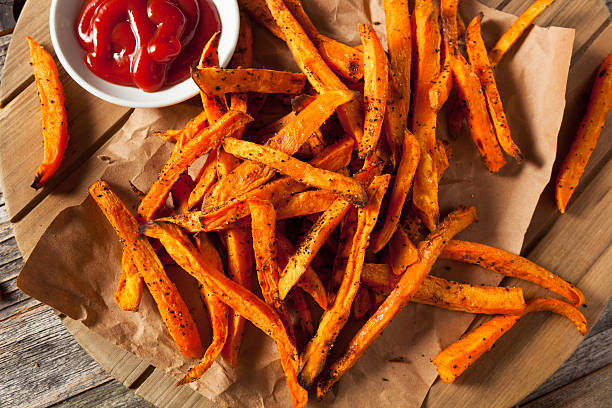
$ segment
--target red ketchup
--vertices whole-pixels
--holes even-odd
[[[214,33],[221,30],[220,18],[216,9],[210,0],[87,0],[77,21],[76,32],[79,43],[86,52],[85,63],[94,74],[103,79],[116,84],[137,87],[147,92],[154,92],[166,86],[181,82],[189,77],[191,66],[198,60],[205,45]]]

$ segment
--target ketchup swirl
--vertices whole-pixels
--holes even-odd
[[[182,81],[189,76],[189,68],[198,58],[205,44],[215,32],[221,29],[220,19],[216,10],[210,0],[88,0],[83,7],[76,26],[76,32],[79,43],[86,52],[85,61],[89,69],[97,76],[115,84],[138,87],[148,92],[154,92],[168,85],[172,85]]]

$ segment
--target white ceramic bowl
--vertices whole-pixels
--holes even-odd
[[[114,104],[128,107],[141,108],[161,107],[175,104],[190,98],[198,93],[198,88],[191,78],[173,86],[165,88],[156,92],[145,92],[137,88],[117,85],[106,81],[96,76],[89,70],[84,61],[85,52],[80,46],[76,38],[75,27],[76,21],[86,0],[52,0],[50,10],[50,33],[54,49],[62,65],[66,71],[79,85],[92,94],[104,100]],[[212,0],[217,9],[221,21],[222,29],[219,47],[220,66],[227,66],[235,49],[238,38],[240,21],[237,0]]]

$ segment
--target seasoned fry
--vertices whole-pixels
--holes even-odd
[[[317,385],[317,397],[323,397],[331,387],[359,358],[397,314],[413,296],[431,269],[446,243],[456,234],[467,227],[476,219],[475,207],[460,207],[449,215],[429,236],[427,240],[419,248],[419,260],[407,269],[391,293],[350,342],[346,350],[338,360],[332,364],[329,370],[322,376]]]
[[[541,311],[548,311],[562,315],[574,323],[581,334],[585,335],[587,330],[586,319],[579,310],[567,303],[557,299],[544,297],[546,298],[536,298],[528,301],[524,312],[520,315],[513,316],[505,315],[497,315],[439,353],[433,360],[442,381],[446,383],[452,382],[459,376],[484,353],[492,348],[495,342],[504,334],[513,327],[520,317],[532,312]]]
[[[158,308],[160,314],[178,348],[184,356],[191,358],[199,358],[204,352],[198,331],[194,321],[187,307],[175,286],[166,274],[162,264],[148,241],[138,235],[138,223],[123,203],[111,190],[107,183],[103,181],[96,181],[89,187],[89,193],[100,208],[117,233],[130,260],[135,266],[148,288]]]
[[[361,273],[370,234],[376,222],[384,193],[389,181],[389,175],[376,176],[368,188],[369,199],[365,207],[359,210],[356,233],[353,238],[350,254],[347,264],[345,274],[333,304],[329,309],[325,311],[322,317],[316,334],[307,345],[302,358],[302,363],[298,377],[300,384],[306,388],[310,388],[314,381],[323,368],[327,356],[339,332],[345,324],[350,314],[352,304],[359,286]]]
[[[367,196],[365,191],[358,182],[353,179],[334,172],[318,168],[296,159],[276,149],[228,137],[223,141],[223,147],[225,151],[238,157],[250,160],[269,167],[296,180],[301,183],[337,194],[359,207],[364,205],[367,200]]]
[[[452,153],[450,146],[450,144],[446,144],[438,138],[434,157],[435,162],[436,160],[436,165],[437,175],[438,181],[440,181],[446,169],[450,166],[449,157]]]
[[[545,9],[555,1],[553,0],[537,0],[532,3],[528,9],[523,12],[513,24],[500,38],[495,45],[489,52],[489,59],[492,66],[496,66],[502,58],[512,46],[519,39],[522,34]]]
[[[395,169],[399,163],[401,158],[401,152],[406,125],[407,115],[404,110],[405,108],[402,98],[394,83],[393,77],[391,77],[389,83],[389,95],[385,112],[385,118],[383,124],[383,130],[386,142],[391,152],[391,160]]]
[[[216,94],[209,92],[205,92],[201,90],[200,95],[203,107],[209,123],[213,123],[225,114],[229,110],[226,99],[224,94]],[[220,32],[217,32],[210,38],[203,51],[198,65],[196,69],[202,69],[207,68],[212,69],[219,68],[218,50],[220,38]],[[182,141],[181,145],[190,139],[184,138]]]
[[[412,48],[411,29],[411,21],[408,0],[384,0],[384,6],[385,14],[387,39],[391,71],[399,92],[402,106],[403,120],[405,122],[410,109],[411,85]]]
[[[583,293],[576,287],[538,265],[520,256],[482,244],[464,241],[451,240],[442,252],[441,258],[453,260],[475,264],[500,274],[528,281],[547,289],[565,298],[575,306],[581,306],[585,300]]]
[[[559,212],[564,213],[567,205],[583,174],[591,154],[595,148],[600,134],[612,105],[612,53],[610,53],[599,67],[586,110],[573,142],[560,168],[555,188],[555,196]]]
[[[188,173],[183,173],[172,187],[171,194],[174,210],[179,213],[184,213],[188,211],[188,198],[195,185],[195,183],[191,177]]]
[[[293,195],[287,203],[277,209],[277,218],[278,220],[302,216],[314,214],[323,212],[327,210],[337,198],[334,194],[329,193],[322,190],[310,190]]]
[[[114,297],[116,302],[123,311],[137,311],[141,300],[143,287],[142,279],[135,265],[131,260],[129,252],[124,250],[122,256],[121,264],[122,270],[120,278]]]
[[[253,119],[250,116],[242,112],[230,111],[213,124],[185,143],[179,154],[169,160],[165,165],[160,175],[140,204],[138,210],[138,216],[141,221],[145,222],[153,218],[157,210],[164,202],[170,190],[182,173],[186,171],[188,166],[192,164],[196,159],[211,150],[225,137],[232,134],[243,127]]]
[[[467,111],[466,117],[470,131],[475,144],[488,170],[492,172],[497,172],[506,162],[496,138],[480,83],[478,78],[470,66],[459,53],[452,61],[452,68],[457,87],[462,98],[465,102],[465,107]]]
[[[363,159],[376,149],[382,128],[388,96],[388,83],[389,75],[387,57],[378,37],[371,25],[365,24],[359,26],[360,35],[364,50],[364,85],[365,115],[363,136],[359,143],[359,156]]]
[[[370,246],[371,250],[376,253],[384,248],[396,231],[403,207],[419,162],[420,152],[419,143],[410,131],[405,130],[403,144],[401,160],[398,168],[386,213],[384,223],[382,229],[373,236]]]
[[[439,214],[438,195],[438,186],[433,153],[435,146],[436,112],[432,110],[430,106],[428,93],[431,82],[438,74],[440,70],[440,53],[435,51],[440,49],[440,36],[438,26],[438,5],[432,0],[416,0],[413,16],[416,34],[417,56],[418,54],[417,65],[412,130],[420,146],[421,153],[414,179],[413,194],[413,203],[427,228],[433,230],[438,221]]]
[[[365,315],[371,308],[371,300],[369,291],[367,287],[362,285],[357,292],[355,299],[353,303],[353,315],[356,320],[362,319]]]
[[[289,155],[295,154],[303,143],[333,114],[337,107],[351,100],[356,95],[351,91],[337,91],[323,94],[296,116],[273,137],[266,143],[269,147],[280,150]],[[252,162],[246,162],[234,170],[232,174],[220,181],[212,188],[203,204],[203,211],[207,213],[225,204],[235,197],[253,190],[272,178],[275,173],[273,170]]]
[[[289,259],[287,265],[281,274],[281,278],[279,284],[279,293],[281,301],[285,298],[291,289],[298,281],[304,273],[322,246],[327,240],[336,227],[344,217],[349,209],[350,205],[348,202],[342,199],[337,199],[331,205],[319,218],[299,244],[295,252]]]
[[[263,69],[248,68],[226,69],[209,67],[192,69],[192,77],[203,93],[214,95],[222,95],[227,93],[238,92],[277,93],[298,94],[304,87],[306,78],[303,74]]]
[[[31,64],[33,69],[36,86],[40,101],[42,120],[42,128],[44,151],[44,158],[42,164],[37,168],[32,188],[39,189],[53,176],[60,166],[69,140],[67,128],[67,117],[64,93],[56,65],[51,55],[41,46],[27,35],[26,39],[29,43]]]
[[[473,19],[467,27],[466,38],[466,47],[470,63],[479,79],[484,91],[488,108],[495,130],[498,142],[504,151],[509,155],[515,158],[519,162],[523,160],[523,156],[519,148],[512,139],[506,115],[504,111],[502,101],[496,83],[494,75],[481,34],[481,27],[482,13]]]
[[[433,82],[428,92],[428,96],[431,109],[436,112],[439,112],[448,99],[452,89],[453,81],[452,72],[450,62],[445,62],[444,66]]]
[[[169,129],[168,130],[162,131],[152,131],[153,135],[157,136],[168,142],[175,143],[179,141],[182,136],[183,129]],[[199,113],[202,114],[204,113]]]
[[[212,329],[212,341],[199,364],[193,367],[188,372],[176,385],[183,385],[197,380],[208,370],[222,350],[226,341],[228,334],[228,308],[220,299],[217,295],[206,286],[202,285],[200,291],[202,299],[208,310],[210,317]],[[196,238],[196,244],[202,256],[208,259],[211,265],[215,265],[217,272],[223,273],[223,265],[217,251],[208,240],[204,234]]]
[[[213,150],[209,154],[197,178],[197,182],[188,199],[188,208],[192,210],[200,206],[204,197],[216,182],[217,180],[217,151]]]
[[[301,291],[295,289],[291,294],[291,300],[296,310],[298,321],[297,323],[301,330],[303,335],[307,338],[312,337],[314,330],[313,322],[312,318],[312,314],[308,305]]]
[[[306,391],[300,387],[296,380],[297,364],[298,358],[297,351],[279,315],[273,307],[267,304],[241,285],[236,283],[217,271],[208,258],[204,258],[177,226],[167,223],[149,222],[143,226],[142,231],[147,236],[158,239],[177,263],[201,283],[211,289],[224,303],[244,317],[269,336],[275,340],[281,357],[281,362],[287,376],[287,380],[291,393],[294,407],[302,407],[306,404],[308,396]]]
[[[388,249],[385,255],[385,259],[390,266],[392,271],[396,275],[401,275],[405,272],[407,268],[418,260],[418,252],[416,246],[401,227],[398,227],[389,243]]]
[[[332,91],[348,89],[329,67],[325,62],[314,45],[308,37],[304,30],[288,9],[282,0],[265,0],[277,26],[281,29],[285,40],[295,60],[315,90],[319,93],[324,93]],[[338,109],[338,117],[345,131],[352,136],[359,143],[363,134],[363,125],[358,101],[354,100]]]

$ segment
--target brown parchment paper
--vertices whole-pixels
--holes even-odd
[[[474,204],[481,220],[459,237],[518,252],[538,199],[549,179],[556,149],[556,142],[565,103],[564,97],[573,39],[573,30],[553,27],[547,28],[534,27],[513,51],[504,58],[497,69],[497,78],[514,137],[525,153],[526,161],[520,166],[510,162],[497,176],[487,173],[467,133],[452,143],[454,155],[439,189],[442,215],[460,204]],[[29,257],[18,279],[18,286],[25,292],[84,324],[103,337],[179,379],[196,361],[183,358],[173,344],[149,294],[144,294],[139,313],[123,312],[114,304],[113,295],[120,272],[121,248],[113,230],[89,197],[80,205],[62,210],[45,232]],[[436,376],[436,369],[430,361],[441,349],[457,339],[473,320],[473,315],[409,304],[324,401],[310,404],[345,407],[380,406],[420,406]],[[134,210],[137,204],[127,181],[146,192],[169,155],[172,147],[151,135],[151,130],[179,127],[198,112],[197,106],[186,103],[169,108],[137,110],[98,156],[109,164],[100,175]],[[275,347],[261,332],[249,325],[241,351],[239,367],[232,368],[219,359],[193,388],[222,406],[273,407],[290,405],[290,398]],[[371,21],[385,41],[382,0],[304,0],[306,10],[325,34],[352,44],[358,43],[357,23]],[[255,35],[257,63],[262,66],[296,68],[283,43],[257,28]],[[513,22],[514,17],[466,0],[461,9],[466,22],[480,11],[485,12],[484,33],[489,46]],[[204,341],[210,340],[210,323],[195,291],[195,281],[175,267],[169,271],[193,312]],[[502,279],[497,275],[469,266],[439,262],[432,273],[465,282],[496,284]],[[338,340],[338,350],[360,323],[354,321],[345,329],[347,333]],[[446,138],[443,118],[439,123],[439,136]],[[400,357],[402,363],[386,361]],[[77,193],[86,197],[86,190]]]

